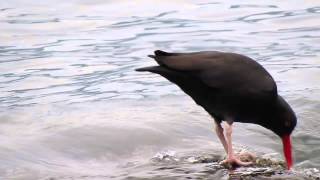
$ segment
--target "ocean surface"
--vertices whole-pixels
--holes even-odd
[[[0,179],[27,180],[43,179],[48,180],[145,179],[237,179],[236,175],[244,175],[250,179],[320,179],[320,2],[315,0],[266,1],[156,0],[119,1],[111,0],[75,0],[63,1],[53,0],[41,1],[12,0],[0,2]],[[272,75],[277,83],[279,92],[292,106],[298,117],[298,123],[292,137],[293,141],[295,165],[292,171],[275,170],[271,167],[252,167],[229,170],[220,166],[218,162],[225,158],[225,153],[214,132],[214,121],[205,111],[174,85],[159,76],[149,73],[134,72],[135,68],[156,64],[147,56],[157,49],[169,51],[184,52],[215,50],[241,53],[253,58],[264,66]],[[281,140],[270,131],[256,125],[235,123],[233,136],[235,148],[239,150],[245,149],[262,157],[271,158],[275,161],[283,161]]]

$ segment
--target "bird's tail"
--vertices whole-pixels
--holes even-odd
[[[145,67],[134,69],[139,72],[143,72],[146,71],[155,73],[160,74],[162,73],[160,72],[164,72],[169,71],[165,68],[160,66],[148,66],[150,67]]]
[[[153,58],[160,66],[164,66],[164,65],[161,60],[161,58],[167,56],[172,56],[176,54],[174,53],[170,53],[163,51],[159,50],[155,50],[157,51],[154,51],[154,55],[148,55],[148,57]]]
[[[147,71],[159,74],[169,74],[173,72],[172,70],[168,69],[164,63],[162,63],[161,58],[162,58],[166,56],[174,56],[180,54],[178,53],[171,53],[159,50],[155,50],[157,51],[154,51],[154,55],[148,55],[148,57],[152,58],[161,66],[155,66],[145,67],[136,69],[134,70],[141,72],[143,71]]]

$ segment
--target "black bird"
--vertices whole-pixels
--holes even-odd
[[[214,51],[208,51],[189,53],[170,53],[159,50],[155,50],[154,55],[148,55],[152,58],[160,65],[158,66],[147,67],[136,69],[138,71],[147,71],[161,75],[181,88],[187,94],[199,105],[203,107],[214,119],[216,124],[216,132],[227,154],[226,162],[239,165],[249,165],[249,163],[242,162],[234,155],[231,138],[233,122],[252,123],[260,125],[270,130],[276,134],[282,139],[284,155],[287,163],[287,168],[290,169],[292,165],[292,153],[290,136],[295,127],[297,122],[295,114],[289,105],[277,92],[277,87],[273,78],[260,64],[248,57],[240,54]],[[223,129],[221,125],[223,120],[226,122]],[[226,134],[223,133],[225,128]]]

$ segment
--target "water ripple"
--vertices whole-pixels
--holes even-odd
[[[54,0],[30,3],[15,0],[2,3],[0,11],[0,112],[1,126],[0,131],[4,144],[0,144],[0,174],[6,172],[12,176],[19,174],[35,174],[40,170],[39,177],[45,177],[48,169],[65,164],[67,175],[60,174],[66,179],[76,177],[85,178],[72,170],[84,171],[88,168],[82,165],[92,161],[92,167],[102,169],[87,175],[89,177],[114,177],[103,174],[106,166],[116,167],[107,158],[126,160],[114,155],[104,157],[102,150],[112,154],[111,150],[91,143],[98,138],[100,144],[116,144],[121,141],[123,144],[107,147],[121,150],[124,146],[133,151],[132,157],[136,157],[135,152],[144,154],[155,147],[160,148],[159,144],[171,146],[181,143],[176,137],[184,137],[184,141],[198,137],[195,141],[210,137],[207,119],[200,109],[193,109],[186,113],[192,117],[183,116],[178,112],[184,112],[196,107],[190,101],[180,102],[185,96],[177,87],[158,76],[147,73],[136,73],[134,68],[156,64],[146,56],[156,49],[185,52],[212,50],[229,51],[246,54],[263,64],[277,81],[281,95],[285,96],[297,111],[300,122],[295,140],[299,143],[297,160],[300,168],[312,168],[319,165],[319,158],[312,156],[319,153],[317,141],[317,126],[320,92],[319,82],[320,72],[319,58],[320,54],[320,3],[314,2],[296,1],[292,3],[278,1],[262,2],[184,1],[110,1],[106,2],[95,0],[88,2],[74,1],[58,2]],[[67,145],[74,141],[67,138],[75,135],[79,136],[79,142],[74,144],[82,148],[74,149]],[[161,177],[168,171],[189,172],[189,166],[185,169],[179,166],[172,169],[163,169]],[[39,157],[31,156],[34,151],[29,145],[25,146],[22,142],[28,142],[40,152]],[[136,100],[143,103],[146,99],[157,102],[149,105],[135,104]],[[178,124],[183,120],[191,120],[190,126]],[[119,177],[129,177],[123,168],[119,173]],[[88,155],[88,160],[79,161],[80,154]],[[142,127],[141,134],[135,134],[137,124]],[[273,139],[267,136],[265,142],[274,145]],[[128,146],[125,138],[136,137]],[[217,177],[225,176],[222,171],[214,171]],[[50,148],[46,148],[48,139],[53,141]],[[98,157],[90,157],[90,152],[102,155]],[[210,173],[210,167],[203,167],[206,174]],[[149,129],[144,126],[151,122],[153,128]],[[167,134],[156,128],[168,129]],[[261,134],[250,129],[247,133]],[[107,131],[119,135],[113,137]],[[144,157],[136,161],[140,162],[148,158]],[[66,158],[61,160],[52,160],[59,157]],[[257,148],[266,148],[262,144]],[[54,158],[48,158],[46,152]],[[194,127],[201,127],[198,132]],[[109,163],[105,163],[103,158],[107,159]],[[143,119],[149,122],[140,123]],[[92,125],[96,130],[89,129]],[[151,137],[140,135],[144,133]],[[259,140],[253,139],[259,145]],[[101,124],[106,127],[100,129]],[[115,103],[121,101],[126,103]]]

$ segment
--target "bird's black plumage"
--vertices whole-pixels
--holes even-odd
[[[296,125],[296,118],[294,112],[288,104],[277,92],[277,87],[275,82],[271,76],[260,64],[248,57],[239,54],[214,51],[209,51],[190,53],[170,53],[158,50],[154,54],[148,56],[155,59],[159,66],[146,67],[137,69],[137,71],[147,71],[158,74],[164,77],[177,85],[199,105],[203,107],[218,123],[230,116],[235,122],[252,123],[257,124],[269,129],[280,136],[291,133]]]

